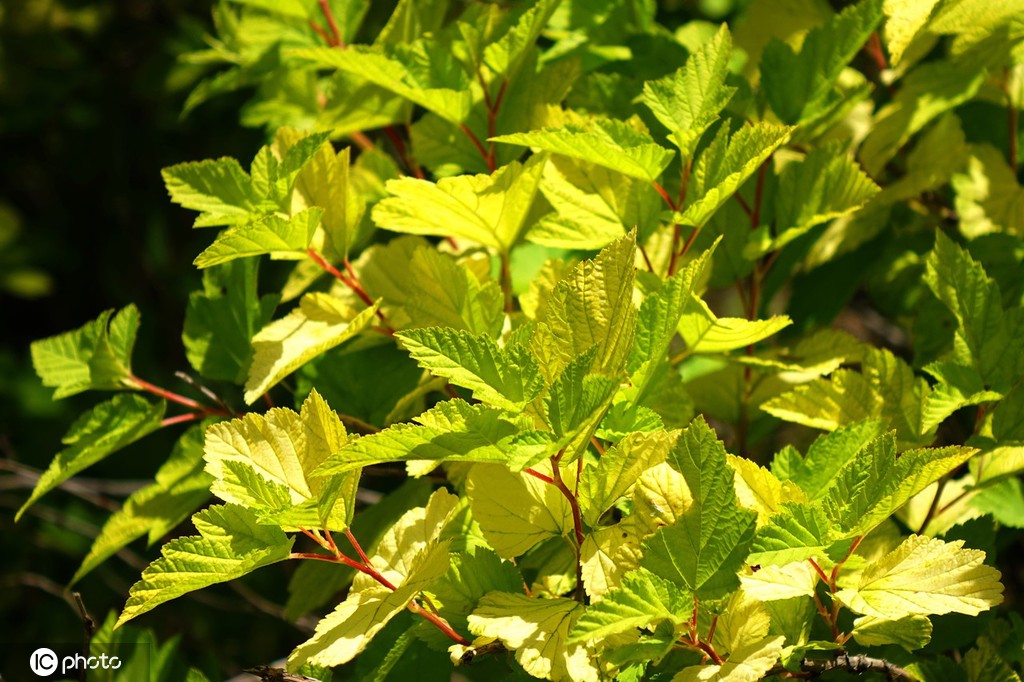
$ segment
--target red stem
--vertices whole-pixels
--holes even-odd
[[[180,423],[183,423],[200,419],[204,416],[202,413],[189,413],[185,414],[166,418],[161,422],[161,427],[164,427]]]
[[[771,161],[771,155],[764,161],[759,169],[756,184],[754,204],[753,210],[751,214],[751,222],[753,229],[760,225],[760,215],[762,204],[764,181],[768,165]]]
[[[882,48],[878,32],[874,31],[871,35],[866,46],[867,51],[874,61],[876,66],[880,72],[888,69],[887,61]]]
[[[207,412],[208,408],[194,400],[169,391],[133,375],[127,377],[130,383],[141,389],[170,401],[202,412]]]
[[[362,149],[366,151],[373,149],[375,146],[374,142],[365,134],[361,131],[352,131],[349,135],[354,142]]]
[[[573,519],[577,548],[581,547],[584,541],[584,533],[582,524],[581,511],[576,497],[563,481],[559,469],[559,456],[551,457],[552,473],[552,483],[559,489],[569,502]]]
[[[554,480],[550,477],[531,468],[528,468],[524,470],[524,474],[525,473],[541,480],[545,482],[550,484],[554,484]]]
[[[345,532],[347,539],[356,551],[363,563],[368,566],[370,565],[370,561],[363,549],[352,533],[350,529],[346,529]]]
[[[479,139],[467,125],[463,123],[459,125],[462,130],[469,138],[487,165],[489,172],[493,173],[495,169],[495,162],[484,147]]]
[[[733,196],[739,203],[746,215],[750,218],[752,217],[753,213],[752,209],[746,201],[739,192],[735,192]]]
[[[709,642],[697,641],[695,646],[708,656],[716,665],[723,665],[724,661]]]
[[[419,179],[426,179],[422,169],[409,154],[408,148],[398,130],[392,125],[389,125],[384,128],[385,133],[394,146],[399,157],[406,166],[410,173]]]
[[[308,24],[329,46],[334,46],[333,41],[330,35],[318,24],[313,20],[308,20]]]
[[[813,559],[807,559],[812,566],[817,574],[827,586],[830,582],[829,578],[820,567],[816,561],[812,558]]]
[[[506,313],[512,313],[514,309],[510,261],[510,257],[508,251],[502,251],[500,255],[501,267],[501,287],[504,299],[504,309]]]
[[[333,46],[339,47],[343,49],[346,47],[345,42],[340,33],[340,31],[327,0],[319,0],[319,6],[327,22],[331,32],[332,39],[329,43]]]
[[[672,199],[664,188],[660,184],[656,182],[652,182],[652,187],[656,190],[666,203],[672,211],[677,211],[677,205]]]
[[[460,635],[445,621],[435,614],[425,610],[413,601],[410,604],[410,610],[422,616],[430,622],[448,637],[455,642],[464,646],[468,646],[472,643]]]
[[[314,262],[327,272],[343,283],[365,303],[368,307],[372,307],[374,302],[357,280],[347,276],[327,261],[318,253],[312,248],[308,248],[307,253]],[[377,329],[387,335],[393,335],[395,330],[390,324],[384,313],[378,308],[375,312],[376,316],[380,319],[383,325],[383,329]]]

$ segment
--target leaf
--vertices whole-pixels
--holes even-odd
[[[673,221],[684,225],[703,226],[712,216],[775,151],[789,139],[792,128],[764,123],[745,125],[734,134],[730,134],[729,125],[723,125],[697,161],[689,184],[687,205],[673,216]]]
[[[64,398],[90,389],[121,390],[132,387],[131,356],[139,323],[139,311],[134,305],[129,305],[116,313],[112,310],[105,311],[96,319],[75,330],[33,342],[31,348],[33,366],[44,386],[55,387],[53,399]]]
[[[693,666],[686,668],[672,678],[671,682],[756,682],[762,679],[767,672],[772,669],[782,653],[782,646],[785,641],[785,637],[765,637],[735,650],[723,665]]]
[[[564,463],[572,461],[583,452],[610,407],[620,383],[614,376],[586,373],[593,360],[594,352],[587,352],[570,362],[552,384],[547,395],[543,399],[545,420],[562,447]]]
[[[884,12],[886,16],[884,31],[885,43],[890,63],[894,66],[899,65],[908,49],[927,26],[928,20],[939,0],[884,0]]]
[[[752,571],[749,575],[743,574],[740,578],[744,594],[755,600],[764,602],[802,597],[810,597],[814,595],[818,577],[809,561],[802,560],[783,565],[763,565],[756,571]]]
[[[405,178],[387,181],[386,188],[392,196],[378,203],[373,210],[373,220],[381,228],[410,234],[448,236],[468,239],[507,253],[519,239],[538,188],[546,159],[546,155],[535,155],[524,164],[513,162],[499,169],[491,175],[464,175],[442,178],[435,183],[414,178]]]
[[[848,215],[859,209],[879,193],[880,189],[841,148],[835,145],[825,145],[814,149],[801,160],[787,164],[781,172],[775,201],[775,216],[776,236],[770,241],[772,251],[781,248],[819,224]]]
[[[257,512],[268,511],[279,513],[288,508],[307,506],[311,523],[305,525],[333,530],[345,530],[351,521],[359,475],[355,473],[327,480],[313,473],[331,454],[343,448],[347,440],[346,431],[339,417],[314,389],[305,400],[299,413],[283,408],[274,408],[263,414],[250,413],[239,419],[212,425],[206,431],[205,451],[206,471],[215,478],[211,491],[225,501],[243,506]],[[270,505],[263,495],[268,483],[282,490],[277,502]]]
[[[976,453],[975,449],[956,446],[905,451],[897,457],[895,437],[890,433],[871,440],[857,456],[840,470],[822,499],[823,507],[832,522],[852,536],[865,534],[893,513],[912,497],[965,462]]]
[[[474,517],[491,547],[503,558],[512,558],[521,555],[544,539],[569,535],[574,530],[570,508],[566,499],[556,487],[525,473],[512,473],[506,467],[496,464],[478,464],[469,471],[467,491]]]
[[[663,374],[663,365],[667,359],[667,354],[683,315],[696,306],[699,299],[692,294],[701,285],[708,271],[708,267],[719,242],[717,240],[712,246],[686,265],[683,269],[665,281],[660,288],[646,297],[640,307],[634,346],[627,363],[633,385],[637,387],[639,395]]]
[[[336,601],[335,595],[351,583],[356,571],[345,565],[316,560],[300,562],[288,583],[288,600],[286,604],[286,614],[290,620],[297,620],[299,616],[312,612]],[[403,514],[414,508],[426,506],[432,492],[432,487],[426,479],[407,479],[401,485],[355,516],[350,529],[369,556],[374,554],[383,534],[397,523]]]
[[[759,466],[751,460],[727,454],[727,460],[736,475],[733,482],[737,499],[740,505],[757,513],[759,527],[771,516],[781,511],[783,502],[804,502],[804,492],[791,482],[780,481],[771,471]]]
[[[649,183],[622,174],[598,164],[562,157],[550,158],[545,166],[540,185],[540,191],[554,210],[528,229],[525,238],[529,242],[557,248],[600,249],[620,238],[636,226],[640,242],[644,240],[660,225],[661,199]]]
[[[311,15],[306,4],[299,0],[230,0],[236,3],[278,13],[287,16],[302,19],[310,19]]]
[[[160,428],[166,405],[165,401],[151,402],[133,394],[120,394],[109,400],[99,404],[77,418],[62,439],[66,447],[57,454],[37,481],[30,497],[17,512],[14,520],[18,521],[28,508],[44,495],[71,477],[139,439]]]
[[[956,169],[951,183],[955,193],[955,206],[961,221],[961,232],[969,238],[992,232],[1007,232],[1011,234],[1024,235],[1024,190],[1001,152],[994,147],[984,144],[970,147],[966,163]]]
[[[381,540],[377,554],[370,561],[397,589],[392,590],[359,573],[347,598],[317,624],[316,632],[309,640],[296,648],[288,658],[288,668],[293,671],[305,664],[333,667],[348,662],[363,650],[388,621],[401,611],[423,590],[443,575],[448,569],[449,543],[440,539],[443,531],[456,507],[457,497],[439,489],[425,506],[408,511]]]
[[[846,369],[834,371],[829,380],[819,378],[798,386],[765,402],[760,406],[763,411],[788,421],[792,421],[816,428],[828,430],[881,416],[886,424],[895,427],[901,448],[922,444],[932,440],[933,428],[925,429],[930,388],[924,379],[916,376],[908,364],[885,349],[871,348],[866,351],[861,360],[861,373]]]
[[[431,600],[438,606],[440,614],[456,632],[468,632],[468,617],[476,608],[480,599],[489,592],[498,591],[512,592],[523,588],[523,577],[513,563],[502,559],[487,547],[470,547],[466,552],[452,553],[448,572],[430,588]],[[451,645],[451,640],[434,628],[424,622],[417,635],[431,643],[445,647]]]
[[[458,398],[437,404],[414,419],[418,424],[399,423],[379,432],[352,441],[325,461],[315,473],[320,476],[335,475],[373,464],[392,461],[439,460],[450,462],[500,462],[517,470],[557,452],[548,433],[531,430],[532,420],[521,414],[513,414],[481,404],[471,405]]]
[[[866,568],[848,585],[843,584],[836,597],[853,611],[869,616],[897,620],[906,616],[954,613],[962,613],[973,616],[1001,603],[1003,587],[999,582],[1000,572],[983,564],[985,553],[979,550],[963,549],[964,541],[947,542],[913,534],[897,548]]]
[[[693,597],[682,588],[643,569],[638,569],[624,575],[621,586],[608,592],[602,600],[589,606],[575,624],[568,639],[569,643],[601,641],[622,633],[632,632],[637,628],[644,628],[662,621],[670,621],[674,626],[687,622],[693,607]]]
[[[578,493],[584,521],[590,526],[597,526],[601,516],[632,488],[643,472],[664,461],[673,442],[673,438],[666,431],[654,431],[649,433],[635,432],[628,435],[602,455],[597,465],[584,468]]]
[[[793,125],[813,121],[835,103],[834,86],[842,70],[855,56],[881,21],[883,0],[863,0],[855,5],[850,6],[823,26],[810,29],[798,51],[778,39],[770,42],[765,49],[760,65],[762,88],[772,109],[783,122]]]
[[[275,215],[269,215],[258,221],[227,229],[219,235],[214,242],[195,259],[194,265],[201,269],[206,268],[240,258],[269,254],[276,259],[300,260],[307,257],[306,251],[319,224],[323,211],[318,208],[311,208],[301,212],[286,220]]]
[[[583,123],[568,123],[559,128],[545,128],[541,130],[491,137],[491,141],[534,148],[602,166],[634,178],[648,182],[656,182],[674,155],[672,151],[657,145],[647,132],[636,129],[627,122],[599,118]]]
[[[287,186],[290,196],[289,210],[293,216],[317,207],[322,211],[319,228],[310,239],[312,248],[332,261],[348,259],[349,248],[354,240],[365,210],[368,192],[360,192],[359,179],[359,160],[353,168],[350,163],[350,147],[337,152],[329,141],[318,141],[315,135],[304,137],[305,133],[288,129],[279,129],[275,137],[275,147],[285,148],[285,160],[299,152],[303,152],[309,157],[291,166],[296,167],[293,179]]]
[[[149,546],[171,531],[209,498],[211,477],[203,471],[203,433],[198,426],[186,432],[178,441],[167,460],[156,473],[155,482],[132,493],[121,508],[108,518],[69,584],[74,584],[110,557],[139,537],[147,535]]]
[[[685,65],[670,75],[658,80],[648,81],[643,86],[643,102],[670,132],[669,139],[679,147],[683,159],[691,159],[698,142],[705,131],[718,119],[722,110],[733,96],[738,88],[725,85],[732,49],[732,40],[727,27],[723,24],[716,35],[688,58]]]
[[[622,370],[633,342],[633,336],[636,323],[636,311],[632,304],[636,246],[632,237],[625,237],[606,247],[596,258],[579,263],[559,282],[547,298],[545,307],[529,345],[531,352],[538,361],[542,373],[549,382],[555,380],[566,366],[576,357],[595,348],[591,371],[611,376]]]
[[[520,409],[543,391],[543,384],[535,361],[526,348],[517,345],[500,347],[486,335],[474,335],[462,330],[432,327],[400,332],[397,336],[419,365],[436,376],[447,378],[454,384],[470,389],[476,399],[510,411]]]
[[[640,544],[647,533],[645,521],[639,521],[631,516],[614,525],[596,530],[587,535],[580,549],[580,576],[591,604],[599,602],[609,590],[619,586],[623,575],[637,568],[642,555]]]
[[[161,604],[193,591],[243,576],[261,567],[287,559],[293,543],[280,528],[258,525],[254,513],[235,505],[217,505],[196,513],[192,519],[200,535],[175,539],[165,544],[161,551],[161,557],[153,562],[143,571],[141,579],[132,586],[128,600],[117,622],[117,627]]]
[[[469,626],[472,634],[499,639],[509,649],[515,652],[516,659],[526,672],[533,676],[558,682],[562,680],[597,681],[597,671],[589,661],[590,655],[582,645],[567,643],[569,634],[582,609],[575,601],[563,598],[539,599],[513,593],[493,592],[481,598],[479,607],[469,617]],[[574,668],[582,667],[584,674]]]
[[[467,76],[462,67],[449,51],[440,49],[424,40],[394,45],[390,55],[378,47],[351,45],[345,50],[323,47],[292,49],[288,55],[297,61],[306,62],[320,68],[333,68],[356,75],[434,113],[457,126],[467,118],[471,105],[471,93]]]
[[[701,600],[722,599],[739,586],[738,572],[748,554],[754,534],[756,513],[738,507],[733,486],[733,474],[727,463],[724,447],[702,417],[698,417],[678,438],[666,461],[682,474],[693,496],[693,505],[672,525],[661,528],[645,543],[646,552],[641,565],[655,574],[684,586]]]
[[[372,324],[380,302],[358,313],[334,297],[323,293],[311,293],[303,296],[298,307],[286,316],[263,327],[253,339],[254,354],[245,388],[245,401],[251,404],[285,377],[318,355],[356,336]]]
[[[752,564],[784,566],[796,562],[819,556],[829,556],[833,547],[836,534],[833,530],[831,520],[819,506],[806,503],[784,503],[779,513],[770,517],[769,522],[758,529],[748,561]]]
[[[962,663],[967,682],[1020,682],[1020,677],[1008,662],[1009,654],[1005,659],[991,637],[984,635],[977,640],[977,644],[964,657]]]
[[[204,378],[239,383],[243,383],[252,355],[252,337],[270,321],[278,300],[276,295],[257,296],[258,259],[245,259],[210,268],[203,273],[203,289],[190,293],[182,334],[182,339],[188,359],[193,368]]]
[[[259,212],[261,198],[253,188],[251,179],[234,158],[224,158],[184,163],[166,168],[161,173],[171,200],[185,208],[209,214],[211,218],[201,217],[202,225],[218,225],[245,222],[251,214]]]
[[[1007,391],[1018,376],[1017,369],[1024,369],[1024,364],[1020,360],[1024,345],[1003,311],[1001,294],[997,284],[989,278],[980,264],[965,251],[937,231],[935,245],[925,262],[926,266],[925,281],[936,296],[955,316],[959,324],[955,335],[953,352],[943,359],[948,363],[974,368],[983,385],[963,390],[961,382],[971,384],[968,376],[953,386],[968,395],[978,391]],[[951,376],[947,370],[942,376]]]
[[[943,62],[937,61],[926,63],[918,67],[902,80],[902,86],[891,102],[877,112],[874,124],[861,146],[859,156],[866,173],[877,178],[885,165],[907,141],[933,119],[965,102],[975,95],[985,79],[985,70],[972,63]]]
[[[882,434],[884,430],[882,422],[876,419],[858,422],[842,427],[816,438],[808,449],[806,456],[801,458],[792,450],[790,454],[778,453],[772,461],[772,471],[781,478],[796,483],[807,496],[809,500],[817,500],[826,494],[831,484],[844,466],[856,458],[867,444]]]
[[[474,334],[486,334],[494,338],[498,336],[504,320],[503,297],[500,286],[493,280],[481,280],[466,264],[438,251],[418,237],[399,237],[383,247],[371,247],[356,265],[356,270],[366,289],[373,298],[383,298],[380,306],[395,329],[415,327],[450,327],[467,330]]]
[[[856,642],[863,646],[882,646],[890,644],[896,644],[908,651],[913,651],[927,645],[931,638],[932,630],[932,623],[927,617],[920,615],[910,615],[899,619],[891,620],[868,616],[862,616],[854,620],[854,627],[851,633]]]
[[[718,318],[701,298],[691,293],[692,300],[679,321],[678,330],[686,344],[688,352],[697,353],[721,353],[749,346],[773,335],[792,324],[792,320],[786,315],[774,316],[766,320],[748,320],[744,318]]]

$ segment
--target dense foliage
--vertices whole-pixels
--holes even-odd
[[[333,679],[447,679],[454,664],[466,679],[746,681],[866,672],[891,679],[1015,680],[1024,660],[1024,623],[1013,610],[1012,572],[1024,525],[1024,191],[1019,183],[1019,110],[1024,102],[1024,5],[1018,0],[861,0],[837,11],[813,0],[752,1],[727,26],[698,21],[662,26],[655,2],[627,0],[498,3],[401,0],[387,11],[365,0],[245,1],[215,7],[216,36],[186,60],[215,68],[188,98],[187,112],[227,92],[245,91],[242,123],[267,129],[268,141],[245,165],[231,157],[185,162],[163,169],[165,188],[209,239],[195,259],[204,281],[189,298],[181,338],[193,374],[190,398],[137,375],[131,359],[142,316],[130,305],[32,345],[33,367],[58,400],[91,390],[116,392],[78,418],[19,513],[90,466],[159,430],[182,430],[149,483],[109,517],[72,580],[74,584],[141,537],[163,546],[95,641],[123,637],[120,626],[178,597],[261,570],[290,576],[286,615],[296,620],[327,611],[306,641],[283,644],[255,667],[285,656],[290,670]]]

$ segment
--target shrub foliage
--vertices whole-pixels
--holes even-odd
[[[34,367],[57,399],[88,391],[114,391],[75,422],[23,510],[73,476],[160,428],[184,429],[153,480],[110,516],[74,581],[143,535],[163,548],[130,591],[118,626],[187,593],[262,569],[290,574],[288,616],[325,612],[313,635],[290,651],[287,668],[326,679],[332,669],[372,655],[375,679],[425,679],[457,667],[469,679],[744,681],[842,670],[919,680],[1018,680],[1024,627],[989,612],[1004,601],[999,550],[1011,551],[1024,518],[1020,472],[1024,467],[1024,193],[1018,181],[1018,110],[1024,102],[1024,7],[1018,0],[859,0],[836,13],[810,0],[792,2],[792,12],[754,0],[726,26],[696,20],[666,28],[650,0],[497,3],[400,0],[389,13],[365,0],[246,2],[217,5],[210,49],[186,57],[214,68],[186,105],[241,88],[252,93],[241,121],[268,130],[268,143],[245,163],[229,158],[185,162],[162,171],[168,193],[211,236],[195,260],[204,282],[189,298],[181,339],[195,378],[188,398],[134,374],[131,355],[141,317],[133,305],[32,346]],[[399,486],[380,486],[380,472],[409,477]],[[167,537],[189,515],[195,534]]]

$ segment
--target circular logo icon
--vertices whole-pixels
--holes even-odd
[[[47,676],[53,673],[58,668],[58,659],[57,655],[52,649],[45,648],[40,648],[33,652],[30,658],[30,668],[37,676]]]

